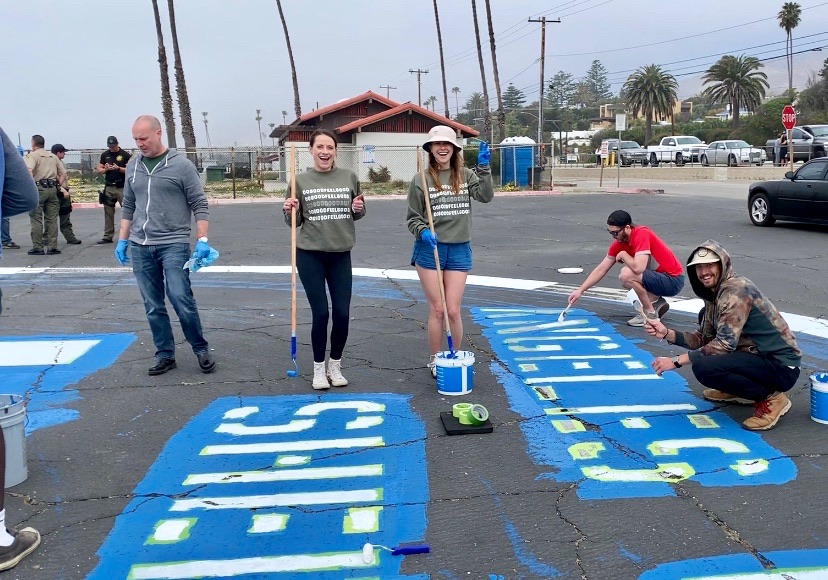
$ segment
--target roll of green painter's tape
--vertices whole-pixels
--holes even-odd
[[[469,412],[469,417],[472,425],[481,425],[485,423],[489,417],[489,413],[487,409],[482,405],[478,404],[473,404]]]
[[[452,410],[452,415],[462,424],[470,425],[471,424],[470,412],[473,405],[469,403],[459,403],[453,405]]]

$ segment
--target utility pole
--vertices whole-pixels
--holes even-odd
[[[386,89],[386,95],[390,100],[390,90],[395,90],[398,88],[397,87],[386,85],[381,85],[380,88],[385,89]]]
[[[421,74],[428,74],[429,72],[428,70],[424,70],[418,69],[415,70],[409,69],[409,72],[417,75],[418,89],[418,106],[422,107],[421,90]]]
[[[543,165],[543,110],[544,88],[544,72],[545,50],[545,28],[547,22],[554,23],[561,23],[560,19],[547,21],[546,16],[539,19],[528,19],[528,23],[541,23],[541,38],[540,63],[540,83],[539,102],[538,107],[539,111],[538,115],[539,119],[538,130],[538,165]]]

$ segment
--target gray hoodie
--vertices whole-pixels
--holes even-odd
[[[131,220],[129,240],[142,245],[157,245],[190,242],[192,215],[197,220],[209,220],[208,204],[200,178],[193,163],[184,155],[173,149],[168,149],[166,157],[149,173],[143,162],[144,157],[139,153],[132,157],[127,164],[122,213],[122,219]]]

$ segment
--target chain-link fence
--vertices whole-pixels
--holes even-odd
[[[277,192],[285,189],[289,176],[289,147],[198,148],[188,154],[200,173],[208,191],[232,194],[252,194],[265,191]],[[534,144],[492,145],[491,165],[495,184],[502,186],[530,187],[542,181],[541,176],[551,168],[599,167],[617,164],[620,160],[613,155],[605,159],[588,145],[566,148],[565,153],[560,153],[560,143],[538,145]],[[336,166],[353,170],[360,182],[375,192],[382,193],[404,191],[417,171],[417,155],[425,161],[425,153],[420,146],[362,145],[340,144],[337,149]],[[622,150],[621,166],[634,165],[656,168],[686,166],[735,166],[779,164],[778,149],[764,146],[719,150],[703,149],[686,156],[679,152],[666,156],[644,148],[645,156],[633,162],[625,158]],[[103,150],[68,150],[63,161],[71,175],[90,185],[102,183],[96,168]],[[307,146],[294,148],[296,173],[301,174],[313,167],[313,158]],[[465,165],[476,166],[478,149],[477,144],[464,147]]]

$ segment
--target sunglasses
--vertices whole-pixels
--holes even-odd
[[[624,228],[621,228],[621,229],[613,231],[614,230],[607,229],[607,231],[612,237],[617,239],[620,234],[620,233],[624,231]]]

